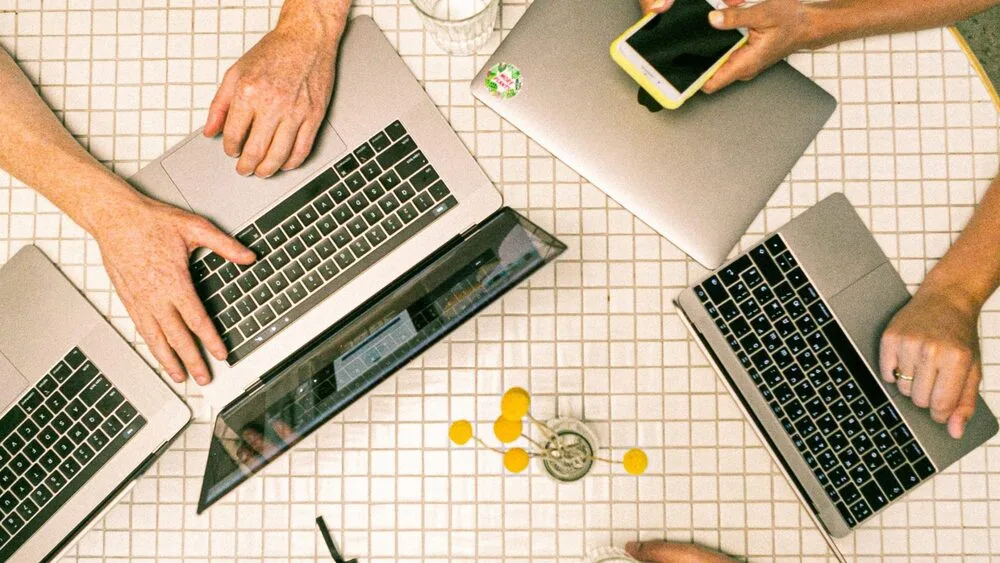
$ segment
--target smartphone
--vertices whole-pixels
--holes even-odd
[[[662,14],[648,14],[611,44],[611,57],[661,105],[668,109],[676,109],[697,92],[725,62],[732,53],[747,41],[747,30],[718,30],[709,25],[708,16],[712,10],[727,8],[723,0],[676,0],[671,8]]]

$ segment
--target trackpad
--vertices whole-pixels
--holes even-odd
[[[292,171],[280,171],[269,179],[240,176],[235,169],[237,160],[226,155],[222,146],[222,135],[209,139],[199,133],[161,162],[162,166],[190,206],[192,210],[211,220],[223,230],[231,233],[265,208],[297,186],[343,152],[346,146],[328,122],[324,121],[311,154],[302,166]]]
[[[4,356],[0,353],[0,413],[28,387],[28,383],[25,379]]]

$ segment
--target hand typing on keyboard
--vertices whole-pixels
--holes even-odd
[[[194,339],[195,335],[211,354],[221,360],[226,359],[227,351],[195,290],[188,267],[190,255],[196,248],[205,247],[238,264],[252,264],[255,260],[254,253],[219,230],[204,218],[147,198],[130,190],[107,202],[109,209],[90,228],[98,242],[106,269],[125,306],[151,351],[173,380],[183,382],[188,372],[201,385],[207,384],[210,379],[208,370]]]
[[[896,383],[901,393],[910,396],[916,406],[929,407],[934,420],[947,424],[950,435],[956,439],[962,436],[967,422],[974,413],[982,371],[977,324],[981,309],[1000,284],[1000,253],[998,247],[1000,228],[1000,176],[987,191],[960,237],[929,273],[912,300],[895,315],[883,334],[880,353],[880,369],[886,382]]]
[[[268,177],[279,171],[296,168],[307,158],[325,114],[333,89],[337,47],[344,27],[350,0],[288,0],[283,4],[276,28],[265,36],[227,71],[210,108],[204,131],[205,136],[213,137],[222,132],[224,150],[230,157],[239,158],[235,169],[242,175]]]

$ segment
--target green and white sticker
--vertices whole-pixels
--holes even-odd
[[[493,94],[502,98],[507,99],[513,98],[518,94],[522,87],[522,75],[520,69],[513,64],[503,63],[499,63],[490,68],[486,77],[485,83],[489,91]]]

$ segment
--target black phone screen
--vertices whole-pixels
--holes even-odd
[[[673,86],[680,92],[684,92],[744,37],[736,30],[719,31],[708,23],[708,15],[714,8],[705,0],[677,0],[669,10],[652,18],[640,29],[625,41]]]

